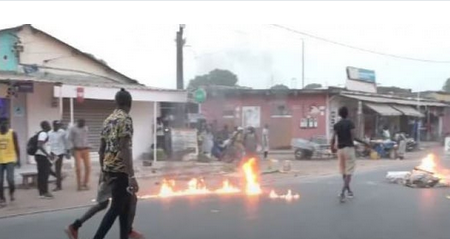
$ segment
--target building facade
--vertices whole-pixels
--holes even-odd
[[[23,154],[22,162],[26,159],[25,147],[27,140],[39,130],[41,121],[63,120],[65,124],[73,124],[78,118],[84,118],[90,131],[89,139],[93,153],[98,151],[100,131],[104,119],[114,110],[114,95],[121,87],[130,91],[134,101],[131,113],[135,129],[133,153],[136,159],[150,151],[150,147],[155,137],[154,130],[156,118],[159,114],[159,102],[187,102],[187,95],[185,91],[167,90],[147,87],[111,68],[105,62],[85,53],[30,25],[24,25],[15,28],[0,30],[0,115],[9,118],[13,128],[17,131]]]

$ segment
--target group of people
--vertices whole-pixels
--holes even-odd
[[[89,153],[91,148],[88,139],[88,128],[84,119],[79,119],[75,125],[71,127],[66,131],[61,121],[53,121],[52,127],[48,121],[41,122],[41,130],[34,136],[35,140],[30,139],[28,147],[32,147],[36,144],[36,151],[28,153],[34,155],[37,166],[38,189],[40,197],[44,199],[50,199],[54,197],[49,191],[48,187],[49,175],[56,177],[56,188],[52,191],[57,191],[62,190],[62,167],[64,158],[70,158],[74,155],[76,172],[77,188],[78,191],[89,190],[89,185],[91,169],[91,165]],[[83,166],[84,170],[84,177],[81,176]],[[55,165],[55,171],[52,170],[52,165]]]
[[[89,155],[88,130],[83,119],[79,119],[76,126],[75,126],[66,131],[63,126],[62,122],[55,120],[51,126],[47,120],[40,123],[41,130],[28,141],[27,146],[27,154],[34,156],[37,167],[37,186],[40,198],[45,199],[52,199],[53,195],[49,191],[48,185],[50,175],[56,178],[56,186],[52,191],[58,191],[62,190],[62,181],[64,177],[62,170],[63,162],[64,158],[70,158],[72,154],[75,156],[75,161],[78,190],[85,190],[89,189],[90,162]],[[20,167],[21,150],[17,134],[11,127],[7,118],[0,118],[0,208],[7,205],[4,193],[4,181],[5,175],[8,182],[10,201],[15,201],[14,193],[15,191],[14,167]],[[81,164],[84,163],[84,180],[81,179]]]
[[[212,124],[204,124],[200,127],[199,134],[199,143],[202,153],[215,157],[220,160],[222,160],[226,153],[232,150],[228,150],[232,148],[237,158],[241,158],[244,155],[255,155],[259,152],[260,145],[265,159],[268,157],[269,147],[269,126],[266,124],[262,130],[262,136],[260,141],[255,128],[250,126],[245,129],[241,127],[236,127],[231,133],[229,130],[228,125],[224,125],[223,130],[215,130]]]

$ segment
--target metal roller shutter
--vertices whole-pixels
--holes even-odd
[[[110,115],[115,108],[114,101],[98,100],[86,100],[85,99],[83,103],[79,103],[74,100],[74,120],[76,124],[77,119],[82,118],[86,120],[86,124],[89,129],[89,142],[92,147],[91,152],[98,152],[100,144],[100,135],[103,125],[104,120]],[[69,99],[65,99],[63,107],[63,118],[64,122],[70,122],[70,106]]]

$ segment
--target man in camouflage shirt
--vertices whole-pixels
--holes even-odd
[[[101,135],[100,160],[102,167],[105,180],[111,187],[111,193],[112,199],[111,206],[105,215],[95,235],[94,239],[103,239],[113,224],[116,218],[120,217],[120,239],[127,239],[130,231],[129,221],[129,212],[131,203],[133,196],[139,189],[134,173],[133,165],[132,148],[133,124],[132,119],[129,114],[131,109],[132,99],[131,94],[122,88],[116,95],[115,99],[117,107],[114,111],[104,122],[103,130]]]

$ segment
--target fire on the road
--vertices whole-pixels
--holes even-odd
[[[223,180],[221,188],[213,189],[208,188],[203,178],[194,178],[189,181],[186,189],[176,190],[176,182],[173,180],[168,180],[164,179],[158,193],[153,195],[146,195],[140,196],[141,199],[152,198],[163,198],[184,196],[216,194],[216,195],[231,194],[237,194],[242,192],[249,196],[254,196],[262,194],[264,192],[261,188],[258,175],[257,162],[255,158],[247,159],[242,166],[242,171],[244,175],[245,183],[243,190],[234,185],[227,179]],[[299,199],[299,195],[297,194],[293,195],[290,189],[286,195],[277,195],[273,189],[269,197],[273,199],[284,199],[288,201]]]
[[[433,154],[429,154],[428,156],[423,159],[422,160],[420,165],[414,169],[419,170],[427,172],[433,174],[433,176],[439,178],[441,182],[447,185],[450,185],[450,179],[449,175],[450,171],[439,166],[438,162],[435,155]]]

